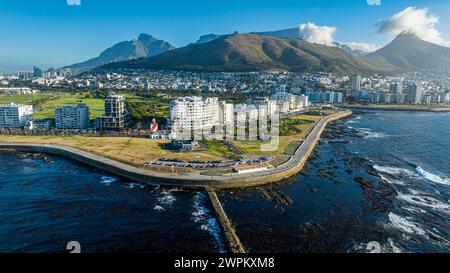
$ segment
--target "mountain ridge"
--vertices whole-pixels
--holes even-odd
[[[302,72],[313,70],[340,73],[357,73],[358,71],[367,72],[377,70],[367,61],[358,59],[340,48],[315,44],[296,39],[283,39],[271,36],[255,34],[232,34],[219,37],[208,42],[190,45],[149,58],[144,58],[126,62],[112,63],[102,67],[107,68],[142,68],[211,71],[257,71],[277,69],[284,70]],[[386,72],[381,70],[379,72]]]
[[[138,38],[130,41],[124,41],[117,43],[103,51],[97,56],[86,61],[63,67],[64,68],[70,68],[73,70],[80,72],[106,64],[106,63],[115,62],[154,56],[167,51],[175,49],[175,46],[163,40],[160,40],[149,34],[141,33]]]
[[[396,37],[392,42],[380,49],[366,56],[374,62],[381,63],[387,63],[400,70],[428,69],[443,68],[450,67],[450,48],[434,44],[423,40],[415,34],[407,32],[403,32]]]

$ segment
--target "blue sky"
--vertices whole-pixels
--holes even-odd
[[[59,67],[88,59],[96,56],[103,50],[120,41],[132,39],[142,32],[150,34],[170,42],[179,47],[195,41],[200,35],[210,33],[230,33],[236,30],[242,32],[263,31],[297,27],[303,23],[311,22],[319,26],[331,26],[335,28],[333,40],[345,42],[362,42],[379,45],[385,44],[392,38],[388,29],[385,33],[379,33],[377,23],[388,18],[410,6],[420,9],[428,8],[427,15],[439,17],[439,22],[433,25],[446,41],[450,40],[450,0],[381,0],[381,5],[377,6],[368,5],[366,0],[344,0],[340,1],[320,0],[229,0],[225,1],[181,0],[154,1],[150,0],[81,0],[81,5],[68,5],[67,0],[0,0],[0,70],[10,72],[21,70],[30,70],[34,64],[44,68]]]

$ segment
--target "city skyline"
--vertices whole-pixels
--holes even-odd
[[[266,31],[300,27],[305,39],[326,44],[332,41],[342,42],[357,48],[365,48],[373,50],[388,43],[394,35],[403,30],[415,31],[425,39],[435,43],[448,46],[450,22],[442,11],[448,10],[450,3],[443,1],[410,1],[406,4],[381,1],[380,5],[368,5],[377,1],[354,0],[343,3],[330,3],[326,1],[287,1],[281,4],[269,0],[263,1],[248,1],[242,4],[232,0],[225,6],[219,6],[201,1],[186,3],[179,1],[170,4],[162,3],[150,4],[135,0],[124,2],[105,3],[101,1],[77,1],[54,0],[34,3],[26,1],[16,1],[0,7],[0,24],[10,27],[0,29],[0,34],[6,42],[0,44],[0,70],[9,73],[21,70],[31,70],[34,64],[44,69],[51,67],[57,68],[97,56],[100,52],[118,42],[132,39],[142,32],[150,34],[181,47],[195,41],[202,35],[210,33],[224,34],[236,31],[243,32]],[[355,25],[355,18],[360,23]]]

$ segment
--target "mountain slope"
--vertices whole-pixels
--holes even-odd
[[[125,41],[118,43],[102,52],[99,56],[80,63],[74,64],[64,68],[70,68],[76,71],[82,71],[102,65],[107,63],[135,59],[145,57],[150,57],[176,48],[169,43],[162,40],[159,40],[152,36],[147,34],[140,34],[138,38],[130,41]]]
[[[209,42],[191,45],[164,53],[154,57],[109,64],[103,67],[108,68],[143,68],[212,71],[256,71],[276,69],[299,72],[314,71],[322,71],[340,73],[350,73],[381,72],[371,65],[369,60],[361,60],[336,47],[330,47],[311,43],[301,40],[291,40],[253,34],[235,34],[220,37]]]
[[[200,36],[200,37],[196,42],[197,44],[209,42],[216,39],[221,37],[222,36],[224,35],[211,34],[207,34],[205,35]]]
[[[402,33],[394,39],[391,43],[380,49],[368,55],[367,58],[371,62],[378,65],[382,64],[386,65],[390,65],[394,67],[398,70],[406,70],[429,69],[443,68],[450,67],[450,48],[436,45],[422,40],[413,34],[406,33]]]
[[[298,28],[292,28],[286,29],[273,31],[259,32],[253,32],[249,34],[254,34],[268,36],[275,37],[283,39],[293,39],[302,40],[302,34],[300,33]],[[354,56],[365,56],[371,52],[367,52],[360,50],[354,50],[348,46],[337,42],[333,42],[333,46],[337,47],[345,51]],[[195,43],[203,43],[208,42],[226,35],[208,34],[206,35],[202,35]]]

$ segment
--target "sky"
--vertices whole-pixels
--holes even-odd
[[[225,34],[237,31],[241,33],[276,30],[290,28],[300,28],[306,40],[327,45],[333,41],[347,43],[353,47],[373,50],[389,42],[398,33],[405,30],[412,31],[432,42],[450,47],[450,1],[446,0],[262,0],[170,0],[166,1],[138,0],[0,0],[0,71],[11,73],[20,70],[32,70],[34,64],[44,69],[51,67],[56,68],[86,60],[96,56],[102,51],[118,42],[135,38],[141,33],[147,33],[180,47],[196,41],[201,35],[210,33]]]

